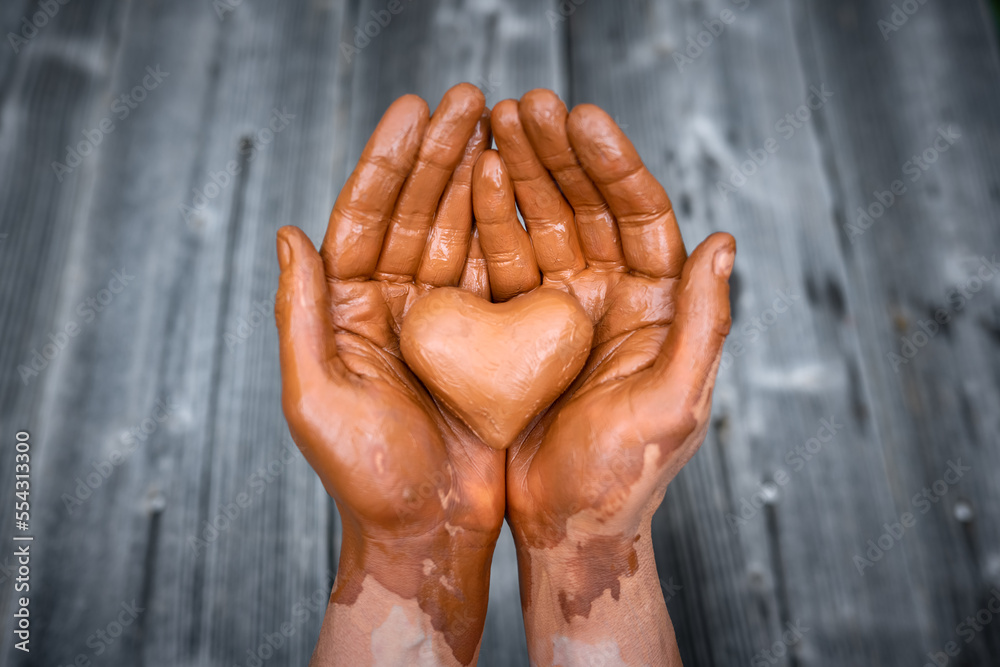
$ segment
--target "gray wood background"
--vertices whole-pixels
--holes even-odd
[[[1000,255],[1000,67],[995,18],[985,0],[897,0],[899,30],[883,32],[894,11],[891,0],[455,0],[403,2],[385,27],[370,23],[385,0],[49,0],[4,0],[0,10],[0,386],[0,538],[0,665],[304,665],[315,642],[338,551],[336,513],[311,471],[291,446],[280,410],[276,336],[270,307],[278,276],[272,241],[279,225],[297,223],[318,242],[336,193],[383,109],[399,94],[417,92],[433,105],[453,82],[472,81],[491,102],[550,86],[571,103],[596,102],[616,117],[671,193],[690,247],[718,228],[732,232],[740,243],[733,292],[734,325],[706,445],[669,489],[653,530],[663,587],[687,665],[923,665],[934,655],[960,666],[1000,664],[1000,619],[986,606],[1000,582],[1000,280],[980,262]],[[13,650],[13,437],[24,428],[32,441],[32,653]],[[526,665],[512,548],[506,533],[496,555],[481,665]],[[741,165],[768,145],[775,152],[733,191],[719,189]],[[813,86],[834,93],[821,107],[795,120]],[[849,233],[861,206],[878,214],[860,235]],[[898,179],[907,189],[883,210],[878,198]],[[373,36],[349,57],[341,48],[367,27]],[[289,115],[279,133],[264,132],[276,111]],[[933,149],[939,131],[953,133],[946,153]],[[269,646],[285,623],[293,638]],[[231,160],[242,168],[234,178],[220,176]],[[888,354],[911,354],[895,369]],[[169,73],[156,84],[146,67]]]

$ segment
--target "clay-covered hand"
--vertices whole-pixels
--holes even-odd
[[[499,153],[488,151],[479,159],[474,179],[474,207],[494,300],[502,300],[535,289],[561,289],[577,299],[596,326],[590,357],[574,383],[508,451],[507,514],[518,548],[522,602],[532,659],[539,664],[584,664],[598,654],[609,664],[675,664],[679,659],[657,579],[650,537],[651,518],[671,480],[696,451],[706,434],[715,377],[730,324],[728,281],[735,255],[735,241],[727,234],[712,234],[687,257],[669,197],[613,120],[596,106],[580,105],[570,113],[553,92],[540,90],[496,105],[491,118]],[[517,224],[514,195],[528,230]]]
[[[412,95],[400,98],[386,111],[337,199],[320,253],[300,229],[286,226],[279,231],[277,244],[281,276],[275,312],[279,329],[283,408],[294,439],[336,503],[342,520],[343,539],[336,583],[313,664],[421,664],[432,655],[438,664],[470,664],[476,657],[486,608],[490,561],[502,522],[504,503],[504,453],[485,446],[458,420],[441,411],[401,359],[398,338],[402,321],[413,301],[437,287],[462,285],[489,299],[484,268],[472,230],[471,177],[476,160],[490,144],[489,118],[482,92],[467,83],[449,89],[431,118],[425,101]]]

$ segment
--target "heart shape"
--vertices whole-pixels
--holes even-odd
[[[439,288],[432,291],[411,306],[402,326],[400,344],[404,360],[427,388],[489,446],[495,449],[506,449],[532,420],[564,391],[582,369],[589,355],[594,327],[578,302],[563,291],[541,288],[502,303],[491,303],[467,291],[456,288]]]

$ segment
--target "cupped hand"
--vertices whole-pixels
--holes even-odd
[[[538,90],[497,105],[490,117],[499,153],[487,152],[478,161],[474,183],[474,206],[494,300],[506,299],[539,287],[564,290],[576,298],[596,324],[591,357],[574,383],[507,452],[507,512],[522,563],[522,604],[530,607],[533,590],[530,563],[534,554],[563,563],[571,578],[558,593],[565,621],[589,614],[591,603],[609,590],[616,598],[622,580],[641,566],[635,550],[651,550],[648,527],[667,485],[698,448],[706,433],[715,376],[730,323],[728,285],[736,244],[729,234],[712,234],[687,257],[670,200],[615,122],[597,107],[582,104],[570,113],[552,91]],[[514,212],[514,196],[528,230],[521,228]]]
[[[467,83],[448,90],[432,117],[420,97],[402,96],[386,111],[337,199],[320,253],[299,228],[283,227],[277,242],[281,276],[275,312],[279,329],[283,406],[292,436],[336,503],[342,519],[344,544],[332,602],[352,603],[368,574],[400,598],[417,599],[464,663],[471,659],[485,611],[485,595],[465,590],[462,580],[488,578],[490,556],[502,522],[504,502],[504,453],[487,448],[458,420],[441,411],[403,361],[399,349],[399,329],[410,305],[426,292],[442,286],[464,286],[489,299],[484,267],[472,229],[471,177],[476,160],[490,144],[489,118],[482,92]],[[454,623],[455,609],[473,607],[471,625]],[[484,552],[474,558],[455,557],[469,549]]]

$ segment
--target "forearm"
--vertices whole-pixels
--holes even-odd
[[[648,527],[644,526],[638,536],[583,538],[566,538],[554,547],[540,549],[518,544],[518,559],[525,626],[532,666],[560,665],[567,667],[598,664],[607,666],[634,665],[680,666],[681,661],[659,582]]]
[[[337,577],[311,665],[315,667],[381,665],[464,666],[476,663],[487,605],[490,567],[495,539],[477,537],[465,540],[444,533],[434,538],[413,543],[378,543],[345,535]]]

